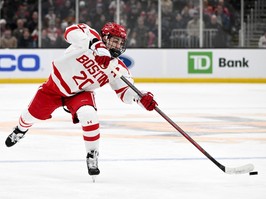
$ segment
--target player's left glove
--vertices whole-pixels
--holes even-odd
[[[145,93],[142,97],[141,96],[140,102],[144,107],[146,110],[150,111],[154,110],[154,108],[158,105],[156,101],[155,102],[154,97],[152,93],[150,92]]]
[[[91,47],[92,51],[93,50],[95,54],[95,60],[101,68],[105,69],[107,68],[109,64],[111,59],[111,55],[109,51],[106,47],[104,43],[102,41],[98,41],[94,43]]]

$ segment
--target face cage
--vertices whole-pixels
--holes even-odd
[[[106,40],[105,44],[107,48],[108,49],[109,49],[111,56],[115,58],[120,56],[121,54],[125,52],[126,48],[126,40],[123,39],[123,43],[121,45],[120,43],[120,48],[117,48],[117,44],[113,42],[111,42],[111,37],[113,36],[108,36]]]

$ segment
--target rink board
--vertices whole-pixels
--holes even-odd
[[[131,72],[137,83],[138,82],[193,82],[191,83],[208,82],[251,83],[266,83],[266,69],[264,64],[265,54],[265,49],[128,49],[121,57]],[[25,49],[21,50],[3,49],[0,54],[0,83],[39,83],[44,81],[49,75],[52,68],[51,63],[55,58],[59,57],[64,53],[64,49],[37,49],[33,50]]]

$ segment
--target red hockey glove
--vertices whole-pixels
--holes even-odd
[[[110,62],[110,57],[106,56],[100,56],[96,55],[95,58],[95,60],[102,69],[106,69],[108,66]]]
[[[153,94],[150,92],[148,92],[144,94],[140,100],[140,102],[144,107],[146,110],[150,111],[154,110],[154,108],[158,105],[156,101],[153,98]]]
[[[106,69],[108,66],[110,62],[111,57],[110,53],[107,49],[103,42],[101,41],[99,41],[95,43],[92,46],[92,51],[93,49],[96,55],[95,56],[95,60],[102,69]]]

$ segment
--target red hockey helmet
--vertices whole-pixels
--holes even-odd
[[[101,35],[106,46],[109,50],[112,56],[113,57],[117,57],[121,55],[126,49],[126,41],[127,35],[125,27],[122,27],[124,26],[111,22],[109,22],[105,24],[101,30]]]
[[[114,36],[119,37],[123,39],[126,39],[127,35],[125,27],[122,27],[124,26],[111,22],[109,22],[105,24],[101,30],[101,33],[104,37],[105,35],[110,36]]]

